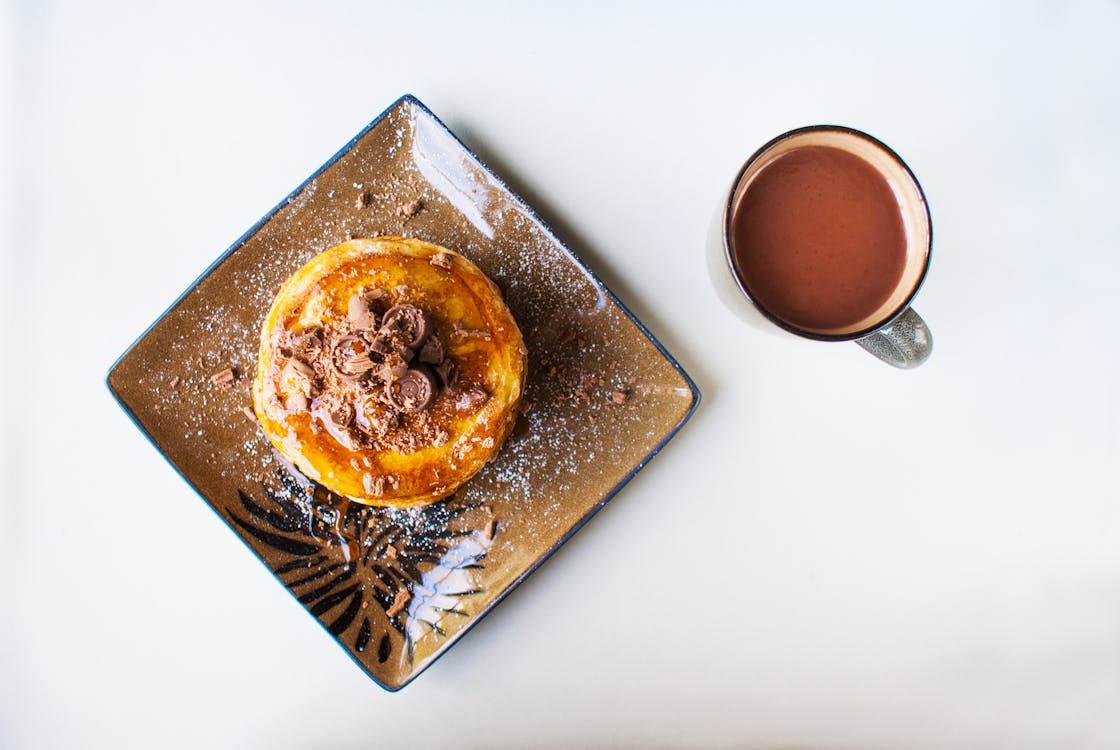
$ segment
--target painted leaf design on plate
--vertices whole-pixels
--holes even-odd
[[[370,655],[382,664],[390,660],[396,642],[404,643],[403,656],[413,662],[417,644],[427,638],[447,638],[450,619],[467,620],[472,613],[464,608],[464,600],[482,593],[478,576],[498,528],[483,506],[460,503],[455,496],[425,507],[408,509],[377,508],[352,502],[303,477],[295,468],[281,464],[272,478],[260,477],[257,492],[238,488],[236,501],[224,509],[232,525],[245,537],[298,600],[338,639],[361,655],[376,641],[376,652]]]

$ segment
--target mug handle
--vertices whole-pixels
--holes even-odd
[[[856,340],[861,347],[885,362],[900,369],[911,369],[921,364],[931,355],[933,343],[932,334],[923,319],[910,307],[889,324],[866,336]]]

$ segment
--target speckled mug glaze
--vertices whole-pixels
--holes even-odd
[[[413,96],[399,99],[242,237],[115,363],[107,379],[110,389],[133,420],[198,493],[372,678],[390,691],[405,686],[536,569],[655,455],[694,412],[700,396],[692,380],[583,262],[567,249],[529,208]],[[279,286],[313,256],[348,239],[390,234],[416,237],[459,250],[498,284],[524,335],[530,358],[522,413],[500,455],[447,501],[400,511],[350,503],[310,481],[274,454],[250,411],[247,384],[255,367],[261,324]],[[169,554],[193,554],[191,540],[162,528]]]

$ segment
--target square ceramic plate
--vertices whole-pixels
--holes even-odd
[[[387,690],[398,690],[420,673],[534,570],[601,507],[674,435],[699,404],[699,390],[666,351],[526,205],[414,97],[399,99],[231,247],[111,368],[108,386],[140,428],[201,496],[368,674]],[[530,358],[523,414],[499,456],[447,501],[412,510],[378,509],[349,502],[312,483],[274,454],[252,415],[248,384],[255,367],[260,327],[280,284],[314,255],[349,238],[386,234],[412,236],[454,248],[471,259],[498,284],[523,332]],[[214,376],[230,367],[235,381]]]

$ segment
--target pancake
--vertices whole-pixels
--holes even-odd
[[[306,475],[336,493],[370,505],[410,507],[446,498],[496,456],[516,420],[524,383],[526,351],[520,330],[495,285],[470,261],[448,248],[411,238],[380,237],[352,240],[322,252],[291,276],[280,289],[264,322],[253,394],[255,412],[273,447]]]

